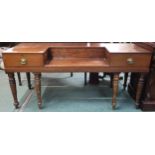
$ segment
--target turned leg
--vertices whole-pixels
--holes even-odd
[[[119,73],[114,73],[113,80],[113,91],[112,104],[112,108],[115,109],[116,105],[116,99],[118,92],[119,76]]]
[[[19,72],[17,72],[18,80],[20,87],[22,85],[21,78],[21,76]]]
[[[38,101],[38,106],[41,110],[42,106],[42,102],[41,91],[41,73],[34,73],[34,79],[35,85],[35,89]]]
[[[123,89],[126,90],[127,83],[128,77],[128,73],[125,73],[124,78],[124,80]]]
[[[138,83],[136,95],[136,108],[139,108],[140,104],[140,99],[141,97],[144,84],[144,82],[145,74],[143,73],[141,73]]]
[[[14,75],[14,73],[8,73],[9,81],[10,86],[12,93],[12,94],[14,101],[14,105],[16,109],[19,108],[19,103],[17,98],[17,94],[16,83]]]
[[[73,72],[72,73],[71,71],[70,76],[73,77]]]
[[[84,85],[87,85],[87,72],[85,72],[84,75]]]
[[[28,84],[28,88],[31,89],[32,89],[31,82],[31,76],[29,71],[28,73],[26,73],[27,80]]]

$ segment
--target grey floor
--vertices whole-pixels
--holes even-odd
[[[18,79],[17,84],[18,96],[20,104],[20,109],[14,109],[13,102],[9,86],[8,81],[7,75],[2,71],[0,71],[0,111],[3,112],[61,112],[109,112],[113,111],[111,107],[112,89],[110,88],[109,77],[107,76],[105,80],[101,80],[100,84],[98,86],[94,86],[90,85],[84,86],[83,82],[84,82],[84,73],[74,73],[74,77],[70,77],[70,73],[58,73],[42,74],[42,89],[43,105],[43,109],[41,110],[38,109],[36,96],[34,90],[28,90],[27,85],[25,74],[22,74],[22,86],[18,86]],[[117,107],[115,112],[137,112],[142,111],[136,109],[133,101],[130,97],[127,92],[122,90],[122,81],[120,81],[119,86],[119,92],[117,102]],[[33,74],[32,76],[32,85],[33,83]],[[17,80],[17,75],[16,78]]]

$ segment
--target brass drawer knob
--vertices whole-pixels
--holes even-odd
[[[128,64],[131,65],[135,63],[133,59],[132,58],[128,58],[127,61]]]
[[[22,65],[26,65],[27,63],[27,62],[26,58],[21,58],[20,61],[21,66]]]

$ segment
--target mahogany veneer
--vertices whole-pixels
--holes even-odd
[[[38,99],[38,105],[40,109],[42,104],[41,93],[41,72],[107,72],[114,73],[113,84],[113,90],[112,107],[115,108],[116,104],[116,98],[118,90],[119,72],[137,72],[141,74],[140,79],[138,83],[138,86],[136,98],[136,105],[139,106],[139,100],[143,86],[144,74],[148,72],[152,53],[151,51],[139,46],[132,44],[125,43],[121,44],[111,43],[21,43],[13,48],[8,50],[3,53],[4,64],[6,73],[9,75],[10,85],[13,94],[15,107],[18,108],[18,104],[15,80],[13,76],[14,72],[33,72],[35,76],[35,87]]]

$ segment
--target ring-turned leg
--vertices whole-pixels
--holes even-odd
[[[28,88],[31,89],[32,89],[31,82],[31,77],[30,72],[27,72],[26,75],[28,84]]]
[[[115,109],[116,105],[116,100],[118,92],[118,88],[119,78],[119,73],[114,73],[113,76],[114,74],[113,79],[113,91],[112,104],[112,108]]]
[[[139,108],[140,104],[140,99],[141,97],[144,84],[144,79],[146,74],[142,73],[141,73],[138,83],[136,95],[136,108]]]
[[[34,77],[35,89],[38,101],[38,106],[41,110],[42,106],[42,102],[41,91],[41,73],[34,73]]]
[[[123,89],[126,90],[127,82],[128,78],[128,74],[130,73],[125,73],[124,78],[124,80]]]
[[[17,96],[16,82],[15,80],[14,73],[8,73],[9,81],[10,86],[12,93],[12,94],[14,101],[14,105],[16,109],[19,108],[19,104]]]

